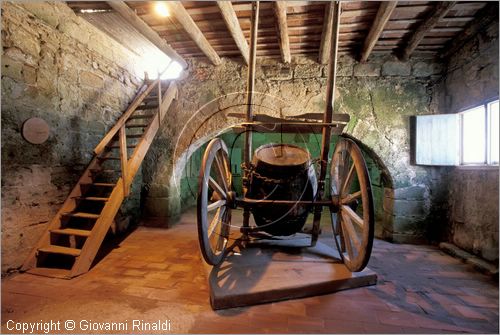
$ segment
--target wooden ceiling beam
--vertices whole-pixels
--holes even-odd
[[[327,64],[329,59],[332,29],[333,22],[334,10],[333,2],[329,2],[329,3],[325,5],[325,10],[323,26],[322,34],[319,51],[319,57],[318,59],[320,64]]]
[[[445,17],[449,10],[454,6],[456,2],[441,1],[437,3],[433,9],[431,14],[419,25],[411,37],[410,37],[406,46],[402,51],[400,55],[400,60],[408,60],[411,55],[416,48],[424,37],[441,19]]]
[[[288,33],[287,16],[287,5],[286,1],[275,1],[274,11],[277,23],[278,37],[282,58],[283,63],[291,63],[290,45]]]
[[[186,61],[162,38],[147,24],[138,16],[134,12],[124,1],[107,1],[107,4],[114,10],[118,13],[147,39],[157,47],[163,52],[171,59],[177,62],[185,69],[187,65]]]
[[[381,1],[380,5],[374,21],[366,38],[364,42],[363,48],[360,57],[360,62],[366,62],[366,61],[370,55],[373,48],[379,39],[381,34],[397,4],[397,1]]]
[[[448,58],[455,53],[459,49],[468,41],[479,32],[486,28],[493,22],[498,19],[498,12],[499,8],[498,6],[498,2],[491,2],[482,9],[478,11],[476,17],[456,38],[452,39],[450,43],[443,49],[444,53],[440,57],[444,59]]]
[[[230,1],[216,1],[217,5],[230,33],[242,55],[247,65],[249,64],[249,47],[239,23],[238,18]]]
[[[178,22],[179,22],[186,32],[190,37],[197,45],[200,49],[214,65],[221,65],[221,59],[212,47],[205,37],[202,32],[190,16],[186,10],[183,6],[181,2],[177,1],[167,2],[168,6]]]

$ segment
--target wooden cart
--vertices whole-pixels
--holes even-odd
[[[197,220],[200,248],[205,261],[213,266],[222,262],[228,251],[232,209],[243,207],[243,224],[239,229],[241,233],[237,238],[247,244],[257,233],[261,239],[264,231],[269,236],[289,235],[300,231],[305,221],[304,216],[313,213],[313,225],[309,232],[311,239],[310,245],[315,246],[320,232],[320,219],[324,206],[330,210],[333,235],[339,253],[346,267],[353,272],[361,271],[367,264],[371,253],[374,234],[374,207],[369,174],[360,149],[353,140],[341,134],[349,119],[348,114],[333,114],[340,7],[340,2],[333,3],[333,20],[326,109],[323,114],[310,113],[283,119],[260,114],[253,115],[253,99],[259,3],[254,1],[253,6],[250,57],[248,76],[247,112],[244,121],[239,126],[245,129],[245,142],[242,186],[243,194],[239,195],[234,191],[227,147],[219,137],[211,140],[205,151],[200,172],[197,205]],[[271,128],[284,132],[311,132],[319,129],[322,134],[321,154],[317,161],[319,168],[319,175],[310,177],[311,165],[306,165],[283,178],[263,174],[255,164],[267,158],[260,157],[252,161],[252,131],[265,131]],[[331,138],[332,134],[340,135],[330,163],[330,196],[325,198],[325,186]],[[279,144],[272,150],[281,150],[281,155],[276,160],[303,155],[298,147]],[[271,196],[256,197],[255,189],[265,189],[270,185],[281,191],[273,193],[288,195],[282,199]],[[293,195],[290,188],[303,174],[310,174],[305,184],[296,184],[304,186],[304,191]],[[262,217],[266,211],[273,220],[265,224],[250,225],[250,215]],[[271,147],[257,149],[256,157]],[[285,212],[279,219],[276,213]],[[294,220],[293,227],[286,225]],[[296,219],[303,220],[295,224]],[[272,167],[266,171],[273,172]]]

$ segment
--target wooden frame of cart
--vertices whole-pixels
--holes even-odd
[[[234,191],[227,147],[220,138],[213,139],[208,145],[204,154],[198,183],[197,220],[200,248],[204,259],[208,264],[216,265],[222,262],[228,251],[231,222],[231,210],[239,207],[243,208],[243,225],[239,228],[241,235],[238,239],[244,247],[257,233],[261,239],[264,232],[269,238],[301,232],[307,216],[312,212],[313,218],[310,246],[315,246],[321,232],[320,225],[321,214],[325,206],[330,210],[333,235],[341,259],[349,270],[355,272],[360,271],[367,265],[371,252],[374,235],[374,206],[369,175],[360,148],[352,139],[342,135],[343,129],[349,121],[349,114],[333,114],[340,10],[340,2],[332,2],[333,17],[330,58],[326,99],[326,110],[322,113],[309,113],[286,118],[277,118],[261,114],[253,115],[253,95],[255,79],[256,48],[259,2],[254,2],[252,8],[250,60],[248,71],[246,115],[232,115],[246,118],[237,127],[244,132],[243,194],[240,196]],[[253,131],[266,132],[305,133],[322,132],[321,156],[316,161],[320,167],[317,176],[308,152],[296,146],[283,144],[270,144],[257,149],[252,162],[252,135]],[[330,162],[330,197],[325,197],[326,181],[331,135],[340,135]],[[259,224],[250,225],[251,213]],[[273,158],[272,152],[279,152]]]

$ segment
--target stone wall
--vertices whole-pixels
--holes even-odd
[[[2,2],[2,43],[1,112],[2,132],[2,273],[19,267],[44,230],[91,159],[93,149],[131,100],[142,81],[138,76],[143,71],[135,65],[138,61],[135,55],[82,19],[76,16],[70,8],[63,3],[16,3]],[[50,136],[47,142],[40,145],[33,145],[23,140],[20,132],[23,121],[34,116],[43,118],[50,125]],[[137,215],[140,192],[137,190],[122,210]]]
[[[449,241],[466,250],[491,261],[498,261],[499,187],[499,171],[497,166],[489,168],[458,167],[451,170],[449,177],[449,217],[447,229],[447,237]],[[450,59],[440,90],[440,104],[444,112],[455,113],[499,97],[499,68],[498,57],[499,53],[498,26],[498,20],[471,40]]]
[[[336,107],[337,112],[348,113],[352,118],[345,131],[360,142],[365,150],[378,166],[381,192],[382,196],[377,210],[379,218],[377,228],[378,236],[402,242],[424,240],[430,225],[431,215],[442,211],[443,193],[437,191],[441,182],[440,170],[413,166],[409,162],[409,116],[437,112],[434,96],[434,82],[440,78],[442,65],[423,59],[416,59],[409,62],[400,62],[391,56],[373,58],[369,63],[361,64],[348,57],[340,57]],[[191,61],[187,77],[179,83],[179,98],[169,113],[170,122],[164,127],[145,168],[146,193],[145,212],[152,216],[173,217],[180,211],[180,178],[191,154],[204,143],[239,120],[226,115],[232,112],[245,113],[246,66],[233,60],[224,59],[222,65],[214,67],[199,61]],[[272,59],[258,59],[256,75],[255,112],[279,116],[324,111],[327,67],[307,58],[294,58],[289,66]]]

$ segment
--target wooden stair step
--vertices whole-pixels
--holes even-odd
[[[119,146],[118,144],[109,146],[107,147],[113,149],[117,148],[120,148],[120,145]],[[135,145],[127,145],[127,149],[128,148],[132,149],[136,147]]]
[[[117,157],[110,156],[106,157],[98,157],[99,160],[121,160],[120,157]]]
[[[89,185],[93,185],[101,187],[115,187],[116,185],[115,183],[111,183],[95,182],[97,183],[92,183]]]
[[[90,219],[97,219],[101,216],[98,214],[89,213],[81,212],[67,212],[69,213],[64,213],[63,216],[67,216],[72,217]]]
[[[142,134],[131,134],[126,136],[128,137],[126,138],[140,138],[144,135]]]
[[[50,231],[53,233],[63,235],[71,235],[78,236],[87,237],[90,235],[91,231],[87,230],[76,229],[70,228],[64,228],[62,229],[54,229]]]
[[[150,105],[145,105],[139,106],[135,109],[138,110],[149,110],[158,108],[158,105],[156,104],[152,104]]]
[[[133,115],[130,117],[129,116],[129,120],[140,119],[148,119],[152,118],[155,114],[156,113],[153,113],[149,114]]]
[[[76,197],[76,199],[81,200],[94,201],[101,202],[105,202],[109,200],[109,198],[107,197]]]
[[[99,173],[114,173],[119,172],[118,170],[110,169],[90,169],[90,172],[94,174]]]
[[[70,276],[71,271],[66,269],[51,268],[35,267],[37,268],[32,268],[27,271],[26,272],[31,274],[40,276],[53,278],[70,279],[71,275]]]
[[[127,124],[126,127],[129,128],[145,128],[149,126],[149,124]]]
[[[54,245],[48,245],[50,246],[43,247],[38,249],[39,252],[68,255],[76,257],[80,255],[81,251],[80,249],[71,248]]]

